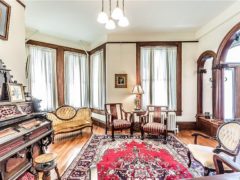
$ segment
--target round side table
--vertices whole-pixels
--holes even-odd
[[[57,173],[57,177],[59,180],[61,179],[60,176],[57,166],[56,160],[57,156],[55,153],[45,153],[47,154],[43,154],[36,157],[34,161],[36,162],[35,168],[37,172],[37,179],[39,179],[38,175],[40,171],[42,174],[43,172],[43,180],[49,180],[51,179],[50,175],[50,171],[54,169],[55,169],[56,175]]]

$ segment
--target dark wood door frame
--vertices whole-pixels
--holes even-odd
[[[206,50],[208,51],[203,52],[199,57],[197,61],[197,114],[203,114],[203,76],[204,70],[203,70],[205,63],[209,58],[213,58],[213,64],[216,58],[216,53],[210,50]],[[212,108],[213,116],[214,116],[215,109],[214,111],[215,104],[215,78],[213,70],[212,73]]]
[[[214,63],[215,69],[217,69],[215,74],[216,76],[216,90],[217,88],[216,95],[217,102],[216,107],[216,115],[215,113],[216,118],[220,119],[224,119],[224,65],[221,64],[227,61],[226,60],[227,53],[231,45],[235,39],[236,31],[237,33],[240,29],[240,22],[234,26],[226,35],[223,39],[218,49],[217,54],[216,60]],[[239,97],[236,97],[236,99],[239,99]]]

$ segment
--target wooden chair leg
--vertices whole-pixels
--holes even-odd
[[[133,137],[133,126],[131,126],[130,129],[130,136]]]
[[[208,168],[204,168],[204,176],[209,176],[210,170]]]
[[[163,144],[167,144],[167,134],[168,134],[167,130],[164,130],[164,139]]]
[[[93,124],[91,127],[91,133],[93,133]]]
[[[224,174],[224,169],[222,161],[218,159],[218,156],[214,155],[213,160],[214,160],[214,164],[216,168],[216,174]]]
[[[106,124],[105,131],[105,135],[107,135],[108,128]]]
[[[144,140],[144,131],[142,127],[141,128],[141,139]]]
[[[115,141],[114,134],[114,126],[112,126],[112,141]]]
[[[56,165],[55,169],[56,175],[57,173],[58,180],[61,180],[60,174],[58,169]]]
[[[189,162],[188,161],[188,166],[190,169],[191,166],[191,162],[192,164],[191,159],[191,154],[189,150],[188,150],[187,154]]]

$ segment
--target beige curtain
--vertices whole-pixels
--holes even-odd
[[[88,107],[89,105],[89,71],[88,60],[87,55],[78,53],[70,52],[66,51],[65,53],[64,51],[64,80],[65,86],[64,90],[65,94],[65,104],[70,105],[77,108],[82,107]]]
[[[41,100],[40,105],[40,110],[45,111],[50,111],[55,110],[57,102],[56,87],[56,81],[55,77],[56,73],[56,51],[57,50],[48,48],[31,45],[28,45],[28,69],[27,67],[28,73],[28,82],[30,91],[32,96],[36,99]]]
[[[172,110],[176,110],[177,99],[176,98],[176,69],[177,51],[177,47],[142,47],[141,50],[141,81],[144,92],[142,99],[142,105],[144,109],[146,106],[152,104],[152,105],[167,106]]]
[[[91,108],[102,110],[104,109],[105,99],[105,69],[104,54],[103,50],[101,50],[96,52],[90,56],[90,104]]]

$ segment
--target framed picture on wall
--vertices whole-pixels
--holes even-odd
[[[0,39],[5,40],[9,39],[8,38],[9,27],[10,19],[11,8],[5,1],[1,0],[0,1]]]
[[[127,74],[115,74],[115,88],[127,88]]]
[[[23,91],[23,86],[22,84],[8,83],[7,88],[8,86],[8,90],[9,100],[12,102],[21,102],[25,101],[24,90]]]

